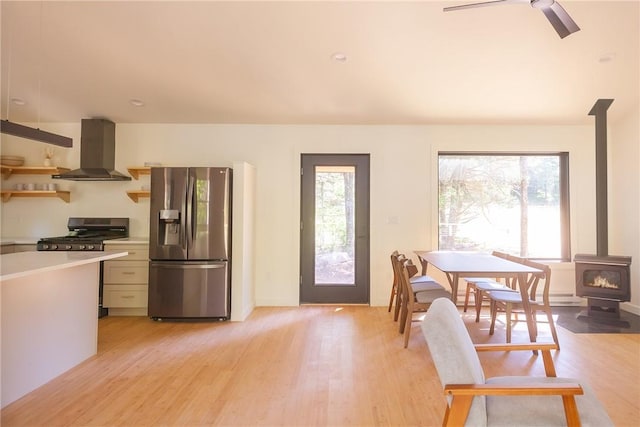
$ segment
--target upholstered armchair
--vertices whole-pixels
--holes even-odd
[[[588,386],[578,380],[556,377],[551,351],[557,348],[556,343],[498,344],[474,345],[455,305],[448,298],[439,298],[432,303],[421,325],[422,330],[446,396],[447,405],[442,425],[493,426],[554,426],[559,425],[580,426],[613,426],[612,422],[605,410]],[[518,376],[497,377],[486,379],[477,354],[478,351],[492,351],[541,350],[546,377]]]

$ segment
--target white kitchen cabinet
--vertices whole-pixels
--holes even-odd
[[[105,241],[105,250],[118,250],[126,251],[130,254],[117,260],[104,262],[104,273],[103,306],[109,308],[109,316],[147,316],[148,284],[148,244],[111,244]]]

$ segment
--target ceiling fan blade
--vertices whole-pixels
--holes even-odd
[[[542,11],[554,28],[560,37],[563,38],[571,34],[580,30],[578,26],[560,4],[554,1],[550,6],[541,8]]]
[[[447,7],[443,8],[443,11],[448,12],[446,11],[451,11],[467,9],[482,7],[488,6],[492,6],[500,4],[504,4],[508,3],[519,2],[518,0],[494,0],[490,1],[469,4]]]

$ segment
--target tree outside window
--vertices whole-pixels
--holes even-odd
[[[315,282],[321,284],[354,284],[355,277],[355,168],[351,166],[323,166],[316,168],[315,215],[315,251],[316,255],[315,266]]]
[[[540,259],[568,259],[568,192],[566,180],[568,165],[568,153],[543,154],[457,153],[439,153],[439,250],[468,250],[488,252],[498,250],[524,257]]]

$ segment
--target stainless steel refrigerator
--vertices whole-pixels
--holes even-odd
[[[226,319],[230,318],[231,204],[232,172],[231,168],[197,167],[155,168],[151,168],[149,273],[148,315],[153,319],[200,319],[205,318]]]

